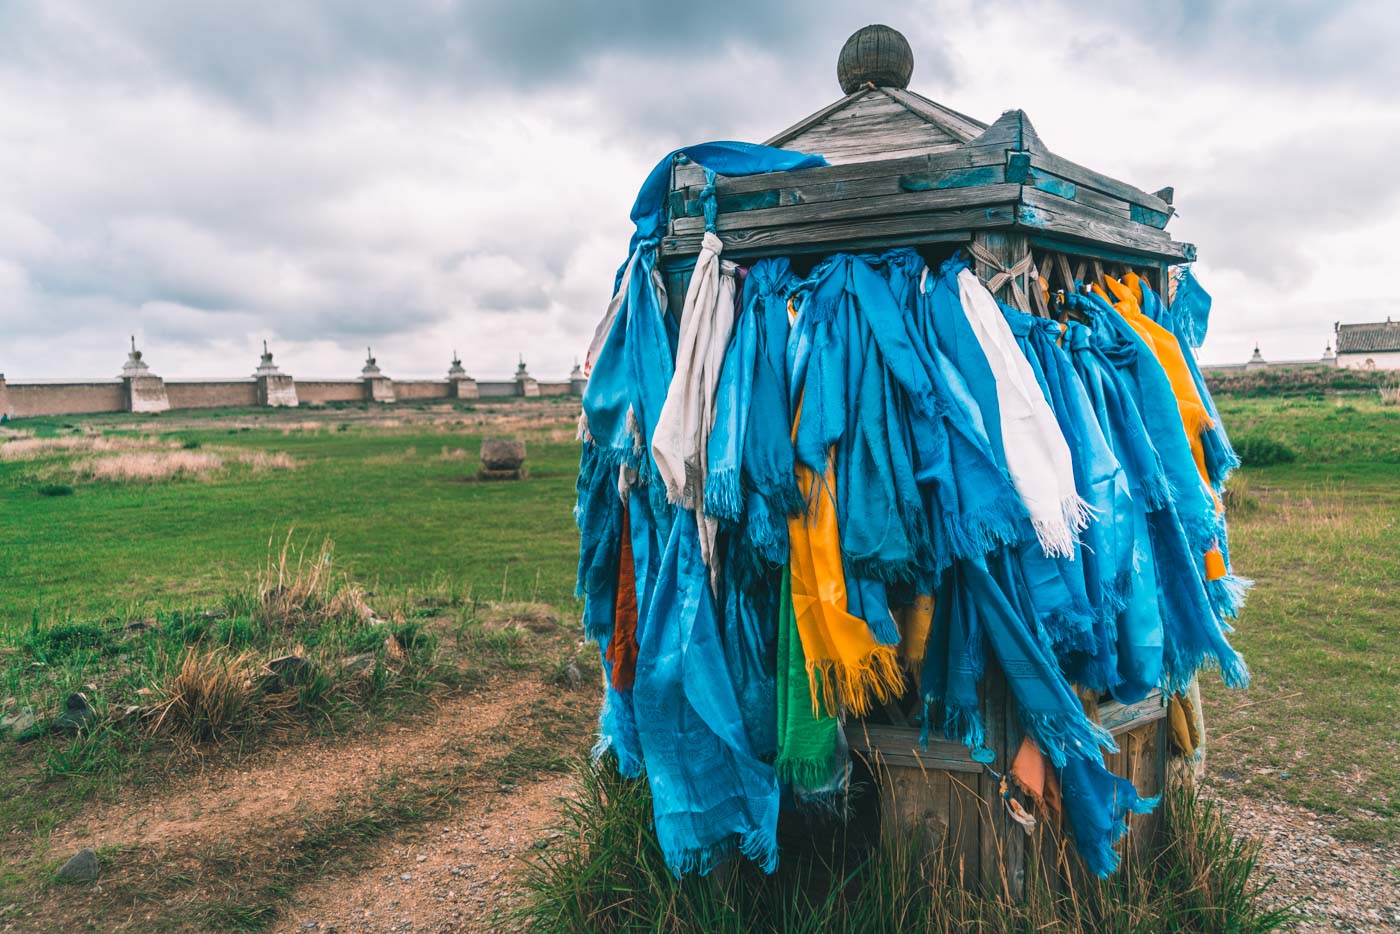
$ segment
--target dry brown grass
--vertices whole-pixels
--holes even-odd
[[[192,646],[185,649],[171,678],[155,690],[160,699],[151,717],[151,732],[186,739],[196,743],[219,741],[248,726],[255,717],[255,689],[254,676],[258,667],[251,653],[232,654],[221,644],[209,647]]]
[[[174,442],[166,442],[154,437],[142,436],[133,437],[90,435],[70,435],[50,438],[19,437],[0,443],[0,461],[23,461],[64,454],[101,454],[178,448]]]
[[[460,448],[450,448],[444,445],[439,456],[439,460],[450,461],[465,460],[468,456],[467,450]]]
[[[363,589],[347,580],[334,569],[333,542],[327,537],[315,552],[309,552],[305,544],[294,550],[290,530],[280,549],[276,553],[270,540],[268,562],[259,571],[256,589],[257,601],[254,611],[266,624],[288,628],[303,624],[320,625],[331,621],[352,619],[367,622],[374,617]]]
[[[1400,382],[1394,382],[1381,386],[1378,390],[1379,398],[1382,405],[1400,405]]]
[[[210,449],[196,450],[168,449],[155,451],[132,451],[79,461],[73,466],[78,476],[97,481],[120,482],[157,482],[180,478],[208,480],[223,472],[232,464],[241,464],[256,472],[275,469],[294,469],[298,464],[284,452],[246,451],[227,449]]]
[[[559,613],[552,607],[546,604],[537,602],[501,602],[491,604],[482,616],[482,622],[488,629],[499,630],[514,628],[524,628],[536,633],[556,631],[560,625]]]

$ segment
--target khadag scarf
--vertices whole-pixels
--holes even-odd
[[[744,583],[753,582],[765,568],[787,564],[787,517],[802,508],[794,476],[787,380],[788,294],[793,275],[786,259],[764,259],[755,263],[744,280],[743,298],[723,365],[716,401],[716,419],[709,441],[709,462],[705,484],[705,512],[730,530],[728,565]]]
[[[640,189],[631,213],[635,228],[626,256],[615,277],[613,299],[597,330],[590,353],[591,370],[580,421],[581,453],[575,514],[581,530],[578,594],[585,598],[584,628],[606,657],[607,644],[616,628],[614,616],[622,519],[621,496],[629,496],[628,520],[631,533],[638,610],[639,652],[658,579],[659,558],[670,535],[674,508],[666,503],[664,485],[655,482],[655,466],[649,454],[650,437],[666,397],[673,368],[673,334],[668,331],[664,285],[656,268],[657,249],[665,222],[664,202],[676,156],[681,153],[697,164],[733,177],[826,164],[823,158],[750,144],[721,142],[697,145],[668,155],[657,163]],[[616,691],[609,682],[605,690],[594,757],[615,752],[620,773],[631,776],[641,773],[642,753],[630,691]]]
[[[1081,539],[1075,543],[1073,560],[1058,559],[1054,564],[1074,596],[1085,600],[1085,614],[1053,617],[1045,622],[1062,663],[1068,652],[1098,654],[1105,640],[1116,640],[1113,623],[1122,605],[1130,567],[1116,563],[1117,553],[1110,545],[1114,538],[1128,533],[1117,524],[1130,520],[1128,483],[1094,416],[1086,392],[1064,350],[1058,344],[1062,326],[1052,320],[1031,316],[1002,305],[1002,312],[1051,409],[1070,450],[1077,491],[1093,511],[1095,518],[1081,533]],[[1028,576],[1032,566],[1023,559]]]
[[[1158,602],[1163,623],[1163,687],[1178,692],[1186,689],[1202,666],[1218,667],[1227,686],[1242,687],[1248,684],[1247,667],[1225,638],[1225,625],[1209,598],[1204,579],[1204,566],[1199,556],[1214,543],[1218,524],[1213,502],[1195,467],[1168,380],[1148,346],[1113,308],[1097,295],[1071,296],[1071,307],[1087,312],[1095,323],[1091,337],[1104,348],[1137,404],[1154,448],[1159,454],[1173,494],[1170,502],[1146,515],[1158,580]]]
[[[814,708],[833,710],[838,706],[857,716],[865,715],[875,703],[887,702],[902,693],[903,681],[895,645],[878,643],[866,621],[850,613],[836,515],[835,497],[838,488],[834,470],[829,462],[821,478],[803,462],[796,466],[799,489],[806,505],[801,514],[788,520],[791,555],[791,597]]]
[[[1092,653],[1075,653],[1062,662],[1074,683],[1098,690],[1112,690],[1121,703],[1132,703],[1148,695],[1162,679],[1162,622],[1155,562],[1148,536],[1147,511],[1170,506],[1170,494],[1162,467],[1134,401],[1121,383],[1119,372],[1089,337],[1089,329],[1077,321],[1065,322],[1064,345],[1105,440],[1122,467],[1128,490],[1127,501],[1116,495],[1112,524],[1098,524],[1090,529],[1108,539],[1099,543],[1099,565],[1118,570],[1112,588],[1123,604],[1113,619],[1100,618],[1099,639]]]
[[[717,585],[718,570],[715,553],[719,522],[702,513],[709,438],[715,417],[715,406],[724,353],[732,330],[736,290],[736,265],[720,260],[721,240],[707,231],[687,293],[681,321],[675,372],[652,438],[652,453],[670,503],[698,513],[702,561],[710,570],[712,585]]]
[[[1091,316],[1093,337],[1106,351],[1127,379],[1154,447],[1158,453],[1171,490],[1172,500],[1180,522],[1194,550],[1202,555],[1213,547],[1219,531],[1219,519],[1214,498],[1201,478],[1171,381],[1148,344],[1122,315],[1100,294],[1073,295],[1074,306]]]
[[[1177,340],[1181,355],[1190,372],[1192,380],[1212,422],[1212,427],[1201,438],[1207,479],[1217,496],[1223,494],[1228,475],[1240,465],[1240,459],[1230,443],[1224,425],[1198,365],[1192,348],[1205,338],[1205,317],[1194,318],[1192,308],[1183,309],[1181,316],[1165,310],[1160,299],[1146,281],[1130,275],[1129,284],[1136,282],[1141,292],[1143,312],[1171,329]],[[1253,582],[1235,575],[1230,564],[1227,520],[1222,507],[1217,542],[1220,563],[1212,568],[1213,557],[1207,552],[1207,588],[1213,604],[1225,619],[1235,619]],[[1208,314],[1210,298],[1191,276],[1192,289],[1187,291],[1187,298],[1194,302],[1194,292],[1203,295]],[[1194,346],[1188,340],[1187,327],[1200,329],[1191,332],[1198,341]]]
[[[834,710],[822,705],[820,694],[813,694],[792,599],[792,573],[784,567],[781,583],[776,667],[777,689],[777,753],[774,765],[779,780],[808,795],[839,788],[844,782],[848,766],[841,758],[841,729]]]
[[[937,277],[924,276],[921,303],[931,324],[931,353],[936,353],[939,345],[958,355],[959,368],[971,377],[966,381],[954,373],[946,382],[957,387],[950,395],[968,410],[968,418],[978,425],[979,438],[1002,437],[999,396],[996,377],[963,307],[961,277],[967,265],[959,259],[944,263]],[[1036,619],[1060,644],[1081,644],[1092,629],[1092,612],[1085,590],[1082,568],[1072,557],[1050,557],[1044,553],[1019,493],[1013,493],[1019,506],[1013,544],[1021,565],[1022,578],[1032,598]],[[1002,455],[993,454],[1005,477],[1005,445],[993,446],[984,441],[989,451],[1000,450]],[[1033,389],[1044,400],[1046,390],[1036,384]],[[989,419],[988,412],[998,414]],[[1058,433],[1057,424],[1050,427]]]
[[[842,549],[854,578],[883,582],[908,581],[932,553],[929,530],[913,468],[902,401],[931,413],[934,409],[933,388],[910,342],[888,283],[862,258],[839,253],[820,264],[809,277],[796,326],[813,335],[801,393],[806,401],[795,434],[796,457],[814,471],[823,472],[827,451],[835,447],[840,481],[837,503]],[[898,641],[886,604],[878,594],[866,617],[872,625],[888,628],[883,641]]]
[[[726,671],[716,606],[700,554],[699,529],[693,511],[679,510],[661,561],[654,596],[643,621],[633,697],[637,728],[652,796],[656,830],[667,866],[677,875],[705,873],[734,852],[741,852],[769,873],[776,865],[779,791],[773,768],[756,757],[743,728],[738,699]]]
[[[1024,356],[1020,352],[992,294],[970,269],[964,268],[957,274],[962,307],[984,354],[995,382],[1002,440],[1008,468],[1014,484],[1030,514],[1035,533],[1045,554],[1051,557],[1073,557],[1076,535],[1091,519],[1091,511],[1075,489],[1073,465],[1068,446]]]

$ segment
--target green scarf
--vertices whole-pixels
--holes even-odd
[[[839,789],[844,783],[846,763],[839,761],[842,741],[839,722],[833,711],[820,709],[820,701],[813,696],[792,601],[790,567],[783,567],[777,638],[777,758],[774,764],[780,782],[793,786],[800,798],[815,793]]]

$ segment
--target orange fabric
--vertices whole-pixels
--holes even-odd
[[[1060,795],[1055,775],[1049,768],[1044,754],[1029,737],[1025,737],[1013,761],[1009,774],[1020,790],[1055,813],[1060,812]]]
[[[881,704],[901,695],[904,683],[895,646],[877,644],[866,621],[849,613],[835,503],[835,475],[829,451],[824,475],[819,485],[815,472],[799,462],[794,471],[806,508],[799,516],[789,518],[791,594],[793,610],[807,666],[814,716],[836,709],[837,701],[856,717],[870,712],[873,699]],[[793,422],[793,436],[802,413],[800,401]]]
[[[932,620],[934,604],[932,595],[919,594],[915,597],[913,603],[897,610],[894,615],[900,632],[899,657],[906,670],[913,674],[917,674],[923,662]]]
[[[611,684],[615,690],[623,691],[633,688],[638,653],[637,628],[638,611],[636,593],[635,566],[631,544],[629,510],[625,500],[622,517],[618,576],[614,612],[615,620],[614,631],[606,652],[607,659],[612,666]]]

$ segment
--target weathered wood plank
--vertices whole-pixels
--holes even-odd
[[[1169,236],[1158,230],[1111,217],[1091,208],[1025,187],[1022,196],[1024,203],[1018,211],[1017,224],[1038,234],[1053,233],[1115,248],[1183,261],[1194,257],[1194,246],[1173,241]]]
[[[869,88],[860,88],[851,94],[804,118],[765,141],[765,145],[774,146],[781,146],[783,142],[808,128],[817,124],[832,114],[859,100],[872,94],[878,93]]]
[[[817,222],[829,222],[861,218],[882,218],[918,212],[938,212],[982,205],[990,205],[1014,202],[1022,191],[1021,186],[1002,184],[908,192],[895,195],[815,204],[798,204],[719,215],[715,225],[719,232]],[[704,231],[704,218],[682,217],[672,223],[673,235],[696,234]]]
[[[1098,709],[1101,724],[1115,735],[1155,721],[1165,716],[1166,712],[1161,691],[1154,691],[1147,697],[1129,706],[1112,700],[1101,703]]]
[[[738,193],[777,187],[800,186],[895,174],[915,174],[921,172],[938,172],[981,165],[1004,164],[1006,160],[1005,148],[963,146],[942,153],[922,154],[895,159],[885,159],[862,163],[814,167],[786,172],[734,177],[717,177],[716,192]],[[687,163],[674,167],[674,187],[702,187],[705,183],[704,171],[697,165]]]
[[[1142,264],[1145,260],[1143,255],[1115,250],[1108,246],[1072,241],[1055,235],[1042,233],[1030,233],[1028,239],[1033,246],[1065,254],[1070,258],[1093,257],[1106,261]],[[1154,258],[1169,265],[1181,262],[1179,258],[1164,254],[1157,254]],[[1194,244],[1174,241],[1177,247],[1189,251],[1192,259],[1196,256]],[[1082,280],[1082,271],[1070,273]]]
[[[906,175],[892,175],[728,194],[721,186],[716,185],[716,201],[720,213],[732,213],[788,205],[819,203],[886,196],[909,192],[1000,184],[1005,176],[1005,169],[999,164],[934,173],[924,172]],[[699,187],[672,192],[672,218],[703,216],[703,204],[699,197]],[[690,191],[695,194],[682,203],[681,199]]]
[[[1046,151],[1032,151],[1031,162],[1033,166],[1076,183],[1155,211],[1166,212],[1169,207],[1165,201],[1136,187],[1112,178]]]
[[[933,101],[907,89],[887,88],[883,91],[891,98],[917,114],[933,122],[964,141],[969,141],[980,135],[987,127],[986,123]]]
[[[919,745],[920,729],[913,727],[884,726],[855,722],[846,729],[847,740],[853,750],[877,754],[889,764],[904,767],[936,769],[957,772],[979,773],[982,767],[970,758],[968,751],[962,744],[931,737],[927,751]]]
[[[796,226],[730,231],[721,234],[726,257],[742,256],[746,257],[780,255],[785,251],[817,252],[822,250],[868,248],[928,242],[963,241],[969,239],[971,229],[1011,225],[1015,222],[1016,210],[1012,203],[986,207],[828,223],[815,223]],[[660,253],[663,258],[694,255],[699,252],[702,234],[663,237]]]

